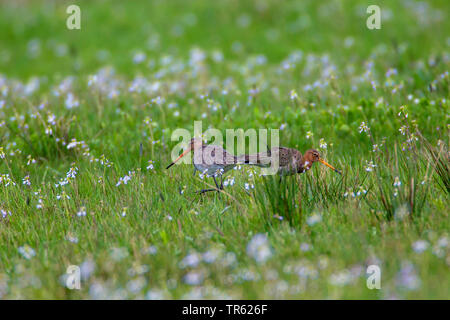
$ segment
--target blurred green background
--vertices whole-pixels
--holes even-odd
[[[322,1],[291,1],[255,0],[249,1],[227,0],[209,1],[205,0],[105,1],[87,1],[2,1],[0,5],[0,71],[21,78],[33,75],[46,75],[93,72],[102,64],[113,64],[121,73],[132,74],[138,70],[145,73],[141,66],[130,67],[131,54],[135,51],[144,51],[154,58],[167,55],[187,56],[191,47],[197,46],[207,50],[219,49],[227,60],[239,59],[250,54],[264,54],[271,63],[277,63],[294,50],[301,50],[314,53],[328,53],[341,60],[356,60],[369,54],[373,48],[380,44],[397,49],[402,43],[408,44],[406,51],[396,67],[407,68],[407,61],[448,48],[448,32],[450,25],[446,15],[449,9],[448,0],[422,1]],[[367,7],[372,4],[378,4],[382,10],[382,29],[369,31],[366,26]],[[72,3],[81,7],[81,30],[67,30],[66,25],[66,7]],[[345,39],[354,43],[350,51]]]

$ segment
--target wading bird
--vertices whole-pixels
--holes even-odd
[[[165,168],[168,169],[192,150],[194,153],[193,161],[194,167],[194,175],[197,170],[203,174],[214,179],[217,189],[204,189],[199,191],[199,193],[204,193],[210,191],[219,191],[223,189],[223,174],[233,168],[238,164],[244,164],[245,160],[240,161],[241,157],[237,157],[229,153],[223,148],[217,145],[208,145],[204,144],[201,138],[192,138],[187,149],[175,160]],[[220,176],[221,180],[220,187],[216,180],[216,176]]]
[[[332,166],[320,157],[319,151],[313,149],[307,150],[303,156],[300,151],[292,148],[278,147],[274,147],[269,152],[259,153],[251,155],[245,155],[245,163],[248,164],[264,167],[270,167],[272,159],[279,159],[277,174],[281,176],[297,174],[298,173],[302,173],[310,169],[314,162],[320,162],[338,173],[342,175],[340,171]]]

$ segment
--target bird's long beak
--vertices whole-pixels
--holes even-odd
[[[341,171],[340,171],[332,166],[324,160],[323,159],[319,159],[319,163],[320,162],[326,166],[330,168],[334,171],[340,174],[341,175],[342,175]]]
[[[168,169],[172,166],[184,156],[191,151],[191,147],[188,147],[178,158],[165,168]]]

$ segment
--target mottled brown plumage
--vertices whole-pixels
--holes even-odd
[[[245,162],[247,163],[265,167],[271,167],[273,159],[278,159],[279,163],[277,174],[282,175],[291,175],[304,172],[310,169],[314,162],[320,162],[340,174],[342,173],[319,157],[320,155],[318,151],[313,149],[307,150],[303,156],[300,151],[292,148],[280,147],[274,147],[268,152],[264,152],[245,156]]]

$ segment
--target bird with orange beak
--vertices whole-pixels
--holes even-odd
[[[278,170],[277,172],[280,176],[291,175],[305,172],[309,170],[315,162],[319,162],[336,172],[342,175],[341,171],[338,170],[321,158],[319,152],[313,149],[308,150],[302,155],[300,151],[292,148],[280,147],[273,147],[268,154],[267,152],[244,156],[246,163],[260,166],[270,166],[272,159],[278,159]]]

